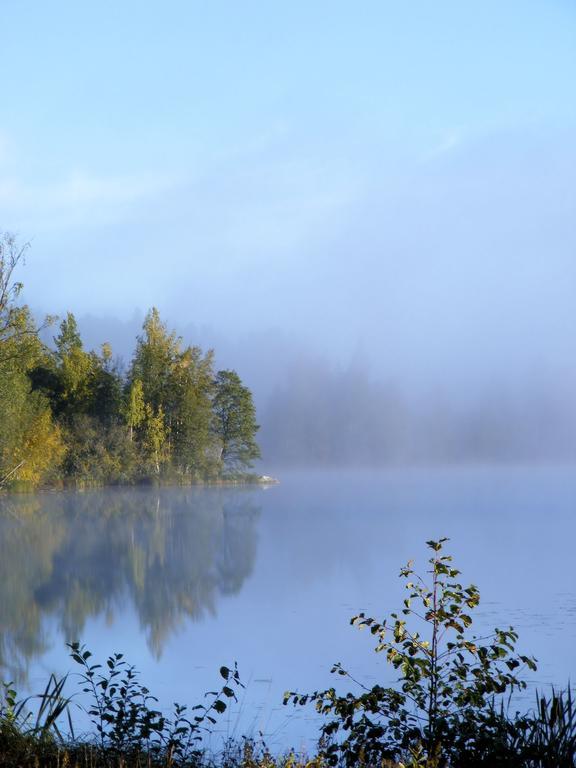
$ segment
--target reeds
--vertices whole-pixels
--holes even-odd
[[[530,729],[526,731],[525,744],[528,754],[533,753],[533,760],[529,768],[576,768],[576,703],[569,685],[564,691],[558,691],[553,688],[550,697],[543,694],[537,694],[536,710],[530,720]]]

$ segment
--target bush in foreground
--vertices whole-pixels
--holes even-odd
[[[476,585],[463,586],[459,580],[460,572],[452,564],[452,556],[443,553],[446,538],[426,543],[432,552],[427,573],[420,576],[409,562],[400,572],[408,592],[402,611],[382,621],[359,613],[350,623],[375,635],[377,652],[385,653],[387,662],[400,674],[395,687],[364,686],[338,663],[331,670],[355,683],[355,690],[341,695],[335,687],[309,694],[286,692],[284,702],[302,706],[311,703],[327,718],[321,729],[322,756],[330,765],[365,766],[398,765],[413,768],[482,768],[490,766],[567,767],[575,765],[576,723],[571,695],[554,695],[550,701],[540,696],[536,713],[510,715],[503,702],[527,684],[519,675],[525,670],[536,670],[535,659],[514,651],[518,637],[513,628],[497,629],[483,638],[472,634],[472,613],[481,600]]]

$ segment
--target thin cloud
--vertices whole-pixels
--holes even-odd
[[[432,150],[428,153],[428,157],[433,158],[447,154],[453,151],[462,145],[463,141],[463,132],[461,128],[454,128],[445,134],[438,144],[435,145]]]
[[[80,226],[109,223],[124,218],[137,204],[155,197],[175,185],[175,180],[169,178],[120,176],[116,177],[99,177],[76,171],[57,181],[41,183],[29,183],[13,176],[0,179],[0,203],[8,220],[35,231],[39,229],[52,231]]]
[[[0,167],[5,166],[11,158],[11,143],[7,135],[0,131]]]

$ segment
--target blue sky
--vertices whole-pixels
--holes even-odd
[[[207,326],[224,335],[280,331],[342,360],[363,349],[374,364],[410,377],[434,369],[440,377],[449,362],[467,368],[471,360],[488,375],[503,368],[564,370],[576,331],[576,97],[576,6],[572,0],[529,2],[241,2],[40,2],[4,0],[0,3],[2,96],[0,107],[0,226],[33,241],[23,278],[27,300],[39,310],[113,316],[125,319],[155,303],[173,324]]]

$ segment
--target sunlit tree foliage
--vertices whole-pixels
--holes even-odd
[[[14,275],[27,250],[10,234],[0,234],[0,463],[0,485],[18,482],[30,485],[70,481],[83,484],[138,481],[150,477],[161,479],[207,480],[246,470],[260,453],[253,437],[258,429],[250,392],[233,371],[214,372],[212,350],[205,353],[197,346],[184,347],[180,338],[166,327],[155,307],[147,314],[128,371],[124,373],[109,344],[102,345],[100,352],[85,350],[75,316],[69,311],[60,323],[51,348],[39,339],[39,329],[26,305],[18,304],[23,286]]]

